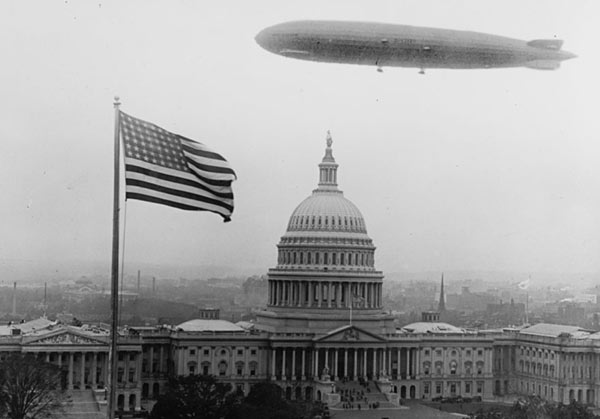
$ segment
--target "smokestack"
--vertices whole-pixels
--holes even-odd
[[[156,288],[156,279],[154,276],[153,278],[152,293],[155,294]]]
[[[140,293],[140,270],[138,270],[137,273],[137,292],[139,296]]]
[[[16,306],[16,301],[17,283],[15,282],[14,281],[13,299],[12,311],[12,315],[15,316],[17,315]]]

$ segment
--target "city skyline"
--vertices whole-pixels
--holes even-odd
[[[215,214],[186,212],[134,201],[127,204],[125,271],[135,271],[134,262],[189,266],[235,266],[263,271],[276,264],[276,246],[296,205],[315,188],[327,130],[331,130],[341,191],[360,208],[377,250],[376,267],[384,272],[477,270],[492,271],[592,273],[600,272],[600,223],[598,219],[600,175],[593,103],[600,86],[594,72],[600,61],[593,44],[599,33],[593,21],[599,6],[590,1],[574,5],[563,2],[486,3],[382,2],[363,2],[290,5],[232,2],[220,5],[103,2],[98,4],[38,3],[35,15],[29,6],[2,5],[2,41],[8,56],[0,73],[7,82],[7,101],[0,105],[7,122],[2,125],[1,168],[5,198],[0,210],[3,221],[0,261],[29,260],[59,264],[69,260],[105,262],[109,272],[112,169],[113,95],[120,95],[124,111],[182,135],[199,140],[226,156],[239,176],[233,187],[237,202],[231,223],[223,224]],[[412,69],[384,69],[383,75],[370,68],[298,62],[266,53],[253,40],[265,26],[299,18],[380,21],[486,32],[523,39],[564,38],[566,49],[580,55],[552,73],[524,69],[463,71],[431,70],[422,76]]]

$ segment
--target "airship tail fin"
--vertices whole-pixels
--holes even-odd
[[[537,48],[553,50],[560,50],[563,44],[563,40],[551,39],[538,39],[536,40],[532,40],[527,43],[529,46]]]
[[[560,61],[554,60],[535,60],[528,62],[524,65],[529,68],[541,70],[555,70],[559,68],[560,66]]]

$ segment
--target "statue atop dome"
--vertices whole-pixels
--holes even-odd
[[[327,134],[326,141],[328,149],[329,148],[331,148],[332,144],[333,141],[329,130],[328,129]]]

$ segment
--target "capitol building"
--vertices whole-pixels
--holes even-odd
[[[566,403],[573,400],[600,407],[600,334],[573,326],[540,324],[500,329],[471,331],[440,322],[435,313],[424,313],[423,321],[398,328],[392,316],[382,304],[383,272],[376,269],[374,244],[367,231],[367,223],[359,210],[338,187],[338,165],[333,157],[332,140],[328,134],[324,157],[318,167],[318,187],[292,211],[286,230],[277,245],[278,252],[275,266],[268,271],[268,297],[266,306],[255,310],[255,321],[234,323],[215,319],[196,319],[174,326],[132,327],[121,330],[118,347],[117,402],[119,410],[150,409],[154,401],[166,388],[169,375],[212,374],[246,394],[257,382],[270,381],[280,385],[288,399],[319,400],[333,406],[341,404],[343,391],[369,386],[369,399],[383,406],[398,406],[403,399],[430,399],[442,396],[479,397],[484,400],[498,400],[517,395],[535,394],[549,400]],[[108,363],[108,330],[98,326],[70,326],[43,318],[30,322],[0,327],[0,358],[14,351],[34,354],[61,367],[64,372],[63,385],[77,395],[89,395],[100,407],[104,406]]]

